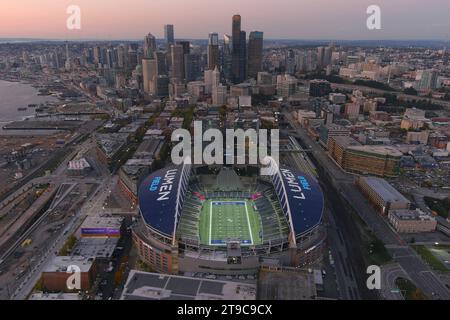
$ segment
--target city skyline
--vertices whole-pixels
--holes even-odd
[[[251,0],[243,4],[235,0],[229,1],[218,1],[212,7],[210,1],[202,0],[189,1],[174,0],[169,3],[159,0],[150,3],[140,0],[132,0],[97,1],[94,5],[85,0],[71,1],[44,0],[37,5],[29,0],[24,0],[20,4],[8,3],[0,3],[0,12],[4,13],[0,20],[0,38],[18,38],[72,40],[90,39],[95,40],[137,40],[150,31],[159,39],[164,39],[164,25],[172,23],[175,27],[175,38],[180,39],[207,39],[208,33],[230,34],[229,17],[239,13],[243,18],[242,30],[263,30],[267,39],[340,40],[445,40],[450,33],[450,24],[445,17],[450,8],[450,2],[443,0],[432,0],[427,3],[417,0],[408,1],[402,0],[395,1],[379,0],[377,4],[381,7],[382,30],[368,30],[366,26],[367,15],[366,10],[372,2],[368,0],[349,0],[342,3],[329,5],[325,0],[314,1],[306,0],[282,0],[275,2],[280,11],[273,11],[274,0],[259,1]],[[82,26],[81,30],[70,30],[66,29],[67,7],[72,4],[81,6]],[[128,15],[122,15],[125,7]]]

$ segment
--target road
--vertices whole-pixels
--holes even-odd
[[[332,90],[336,89],[353,90],[359,90],[365,93],[371,93],[383,95],[384,94],[395,94],[398,99],[411,101],[414,100],[422,100],[431,102],[442,106],[447,109],[450,108],[450,101],[447,101],[430,98],[410,95],[405,94],[401,92],[383,90],[379,89],[372,88],[364,86],[344,84],[331,83]]]
[[[395,262],[398,262],[415,284],[418,287],[431,299],[450,299],[450,292],[440,280],[433,272],[428,265],[423,262],[420,256],[402,240],[389,224],[367,201],[354,184],[355,176],[344,172],[329,158],[325,151],[317,142],[313,141],[292,117],[288,112],[284,112],[285,119],[289,122],[296,132],[296,137],[300,139],[303,143],[312,149],[312,156],[321,166],[324,170],[326,175],[330,177],[335,189],[339,190],[340,196],[342,198],[353,207],[360,217],[368,226],[371,230],[385,245]]]
[[[351,265],[347,246],[341,231],[336,222],[335,218],[336,212],[332,212],[334,206],[330,203],[328,195],[325,197],[326,203],[324,214],[324,219],[327,230],[328,244],[334,261],[334,265],[337,283],[339,290],[340,299],[347,300],[353,300],[360,299],[361,297],[353,268]],[[318,178],[316,169],[309,158],[306,152],[297,152],[293,153],[287,152],[285,159],[289,161],[290,165],[308,174],[312,177],[316,179]],[[302,150],[297,141],[291,141],[292,149],[297,150]]]
[[[393,264],[388,264],[381,267],[381,281],[382,279],[381,288],[381,294],[384,299],[389,300],[405,300],[402,294],[398,289],[395,283],[396,279],[401,278],[410,280],[409,278],[401,266],[397,263],[391,263]]]
[[[57,255],[58,250],[63,247],[68,235],[73,234],[79,226],[86,216],[83,214],[85,208],[97,192],[93,192],[82,207],[78,211],[63,230],[61,232],[58,237],[50,247],[43,253],[42,257],[32,269],[28,273],[11,297],[14,300],[24,300],[30,293],[41,276],[42,271],[48,266]],[[100,184],[97,189],[97,190],[101,189]]]

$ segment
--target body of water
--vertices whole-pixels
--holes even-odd
[[[0,125],[6,123],[13,121],[21,120],[25,117],[34,115],[35,111],[35,108],[28,108],[28,104],[38,104],[48,102],[56,101],[56,98],[49,96],[38,96],[39,91],[28,84],[16,82],[11,82],[0,80]],[[27,108],[23,111],[19,111],[18,108]]]

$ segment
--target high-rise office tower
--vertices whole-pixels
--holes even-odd
[[[127,64],[127,55],[128,51],[126,47],[122,43],[117,49],[117,64],[119,68],[126,68]]]
[[[317,66],[320,68],[324,67],[324,63],[325,49],[324,47],[318,47],[317,50]]]
[[[232,21],[232,69],[232,83],[240,83],[245,80],[246,58],[246,32],[241,30],[241,15],[234,15]]]
[[[183,54],[189,54],[190,52],[190,42],[188,41],[177,41],[176,44],[181,45],[183,48]]]
[[[147,58],[153,58],[153,55],[157,48],[156,43],[156,38],[150,33],[145,37],[144,42],[144,57]]]
[[[166,43],[168,47],[169,47],[175,43],[174,34],[174,26],[170,24],[168,24],[164,26],[164,30]]]
[[[258,73],[258,72],[262,71],[262,66],[263,44],[263,32],[254,31],[249,34],[248,53],[248,68],[247,72],[249,77],[256,78]]]
[[[100,62],[101,64],[101,48],[99,46],[95,46],[97,47],[94,47],[93,51],[94,57],[94,63],[98,65]]]
[[[295,58],[295,54],[294,50],[290,49],[287,51],[286,58],[286,65],[285,67],[286,71],[284,71],[288,74],[292,75],[295,73],[296,69]]]
[[[216,66],[219,66],[219,45],[218,34],[216,33],[210,33],[209,35],[209,39],[207,57],[208,69],[210,70],[214,70]]]
[[[70,60],[70,54],[69,45],[67,41],[65,46],[66,54],[66,60]]]
[[[101,53],[100,57],[100,61],[102,65],[102,67],[108,63],[108,51],[106,47],[102,47],[100,53]]]
[[[116,61],[114,51],[113,49],[107,49],[106,60],[107,68],[111,69],[115,67],[116,63]]]
[[[169,96],[169,82],[170,84],[169,78],[165,75],[158,75],[155,79],[154,85],[155,91],[155,93],[154,94],[160,98]]]
[[[190,54],[190,42],[188,41],[177,41],[176,44],[181,45],[183,48],[183,56],[182,60],[183,68],[183,79],[181,80],[185,80],[186,76],[185,70],[186,66],[186,61],[185,57]]]
[[[166,61],[167,61],[166,53],[162,51],[156,51],[154,55],[155,58],[157,62],[158,70],[158,75],[167,75],[168,73],[168,69]]]
[[[142,63],[143,83],[144,91],[147,93],[151,94],[155,94],[156,92],[155,81],[158,75],[158,69],[156,59],[143,58]]]
[[[214,88],[218,86],[220,82],[220,73],[217,67],[217,65],[214,70],[206,70],[204,73],[205,93],[208,94],[212,94]]]
[[[224,78],[228,80],[231,80],[232,74],[231,72],[232,68],[232,37],[228,35],[224,35],[224,39],[222,53],[222,70]]]
[[[333,47],[331,46],[327,46],[324,51],[323,66],[326,67],[332,64]]]
[[[185,72],[185,80],[188,82],[192,81],[196,81],[201,75],[201,57],[199,54],[195,53],[184,54]]]
[[[134,70],[136,67],[138,63],[138,55],[136,50],[131,47],[128,49],[127,58],[127,68],[130,70]]]
[[[172,78],[177,80],[178,81],[182,82],[185,78],[184,73],[185,70],[184,65],[184,50],[183,45],[177,44],[171,46],[171,54]]]
[[[242,82],[246,80],[247,76],[247,48],[246,35],[246,31],[241,31],[240,34],[240,49],[241,47],[240,54],[240,63],[239,61],[240,69],[240,82]]]

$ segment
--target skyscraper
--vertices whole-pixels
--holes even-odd
[[[185,74],[185,80],[188,82],[197,80],[201,75],[201,56],[198,54],[194,53],[184,54]]]
[[[156,90],[155,85],[155,81],[158,75],[158,69],[156,59],[152,59],[144,58],[142,61],[143,84],[143,85],[145,93],[154,94],[155,94]]]
[[[189,54],[190,52],[190,42],[188,41],[177,41],[176,44],[181,45],[183,48],[183,54]]]
[[[166,60],[167,60],[166,56],[166,52],[160,51],[156,51],[154,55],[154,56],[157,61],[158,71],[158,75],[166,75],[168,74],[168,70]]]
[[[332,62],[333,48],[332,46],[329,46],[325,48],[324,53],[323,66],[325,67],[329,66]]]
[[[180,80],[186,80],[186,58],[190,53],[190,42],[188,41],[177,41],[176,43],[177,45],[181,45],[183,49],[182,63],[183,67],[183,78]]]
[[[246,58],[246,35],[245,31],[241,31],[241,15],[234,15],[232,21],[232,69],[232,83],[240,83],[245,80]]]
[[[169,47],[175,43],[174,36],[174,26],[170,24],[168,24],[164,26],[164,30],[166,43],[168,47]]]
[[[101,48],[99,46],[95,46],[93,50],[94,58],[94,64],[95,62],[98,66],[98,64],[101,63]]]
[[[117,49],[117,64],[118,68],[126,68],[127,64],[127,55],[128,49],[125,45],[121,44]]]
[[[224,78],[231,81],[232,75],[232,37],[228,35],[224,35],[224,40],[222,52],[222,70]]]
[[[325,49],[325,47],[318,47],[317,50],[317,63],[319,68],[325,67],[324,66]]]
[[[176,80],[181,82],[185,79],[184,73],[185,69],[184,64],[184,49],[183,45],[179,44],[176,44],[171,46],[171,58],[172,74],[172,78],[176,79]]]
[[[207,94],[212,94],[214,88],[218,86],[220,82],[220,73],[217,67],[217,66],[212,70],[207,70],[204,72],[205,92]]]
[[[263,32],[254,31],[249,34],[248,53],[248,76],[253,78],[257,77],[258,72],[262,71],[262,65],[263,43]]]
[[[208,69],[210,70],[214,70],[215,66],[219,66],[219,45],[218,34],[216,33],[210,33],[209,35],[208,52],[207,51]]]
[[[153,55],[157,48],[156,43],[156,38],[150,33],[145,37],[144,42],[144,57],[147,58],[153,58]]]
[[[246,35],[246,31],[241,31],[240,34],[240,54],[239,61],[240,71],[240,75],[239,82],[242,82],[246,80],[247,76],[247,50]]]
[[[127,63],[127,67],[130,71],[131,70],[135,69],[138,63],[138,56],[136,50],[131,47],[128,49],[127,56],[127,60],[126,58]]]

